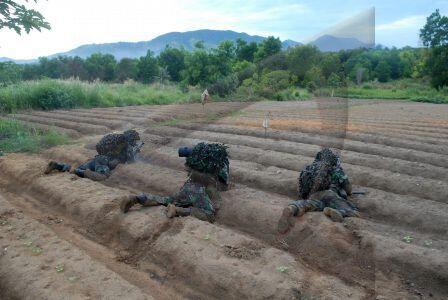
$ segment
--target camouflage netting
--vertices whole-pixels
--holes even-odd
[[[140,140],[138,132],[134,130],[128,130],[122,134],[112,133],[114,134],[109,134],[103,137],[96,146],[97,153],[101,155],[105,155],[111,157],[116,157],[120,155],[126,149],[128,145],[132,146],[136,144],[136,141]]]
[[[339,157],[328,148],[325,148],[318,152],[314,161],[311,165],[308,166],[300,172],[298,192],[301,199],[306,199],[313,193],[329,189],[332,183],[336,183],[338,185],[343,178],[339,178],[338,175],[346,177],[342,170],[340,167],[340,162]]]
[[[217,143],[210,144],[202,142],[198,144],[193,148],[192,153],[186,160],[186,165],[190,168],[197,171],[211,174],[216,175],[227,165],[229,165],[228,157],[227,146]]]

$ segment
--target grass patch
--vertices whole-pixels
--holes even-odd
[[[37,81],[25,81],[10,85],[0,88],[0,113],[10,113],[25,109],[39,109],[44,110],[82,107],[86,108],[97,107],[127,106],[131,105],[184,103],[189,102],[200,102],[200,91],[193,89],[187,93],[182,92],[178,86],[172,85],[149,85],[133,82],[127,82],[123,84],[115,84],[96,82],[92,83],[82,82],[78,80],[58,80],[46,79]]]
[[[401,80],[387,83],[372,82],[364,84],[360,86],[350,86],[347,88],[339,89],[335,91],[335,96],[351,98],[370,99],[390,99],[407,100],[419,102],[437,103],[438,104],[448,103],[448,89],[446,88],[438,90],[432,88],[427,84],[414,80]]]
[[[17,120],[10,120],[0,119],[0,155],[13,152],[38,152],[43,149],[66,143],[70,140],[68,137],[53,130],[45,131],[39,130],[34,128],[30,128],[25,126]]]

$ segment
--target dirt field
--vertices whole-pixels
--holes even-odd
[[[48,150],[40,155],[11,154],[0,159],[0,299],[448,299],[448,106],[397,101],[317,99],[303,102],[207,103],[205,110],[199,105],[150,106],[45,112],[19,113],[16,118],[44,129],[52,127],[73,137],[75,143]],[[166,195],[178,190],[186,178],[182,159],[177,156],[177,147],[193,145],[199,141],[223,142],[229,146],[231,157],[232,189],[222,193],[223,200],[215,223],[211,224],[189,217],[170,220],[165,217],[163,208],[134,208],[126,215],[119,213],[118,202],[131,193],[147,192]],[[298,171],[310,162],[322,146],[339,148],[344,168],[354,184],[354,190],[366,193],[352,198],[361,210],[362,218],[346,218],[343,223],[333,223],[320,212],[310,213],[298,219],[293,229],[285,235],[276,234],[277,221],[284,206],[297,195]],[[77,178],[67,173],[44,176],[42,172],[49,159],[78,164],[95,155],[94,146],[102,134],[136,127],[145,143],[138,163],[119,166],[107,181],[99,183]],[[270,112],[270,127],[265,136],[261,121]]]

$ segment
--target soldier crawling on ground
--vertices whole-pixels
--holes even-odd
[[[101,181],[107,179],[110,175],[112,170],[116,168],[119,163],[131,163],[135,161],[135,157],[143,145],[143,142],[137,143],[140,139],[138,132],[134,130],[128,130],[121,134],[115,133],[109,134],[105,136],[97,143],[96,148],[98,155],[77,167],[77,168],[73,170],[73,173],[82,178],[88,178],[95,181]],[[48,165],[44,173],[48,174],[54,170],[61,172],[68,172],[72,169],[70,164],[51,161]]]
[[[301,216],[307,212],[312,211],[323,211],[326,216],[330,217],[333,221],[342,222],[344,217],[359,217],[358,208],[348,198],[352,193],[352,187],[347,176],[344,172],[341,166],[339,157],[328,148],[324,148],[317,154],[313,163],[300,172],[299,181],[299,194],[300,200],[292,201],[284,210],[278,224],[278,232],[283,233],[288,232],[294,224],[294,216]]]
[[[169,219],[178,216],[187,216],[191,215],[201,220],[213,222],[221,200],[218,190],[226,190],[229,186],[229,177],[230,173],[227,147],[221,144],[217,144],[199,143],[193,148],[184,147],[179,149],[179,157],[186,157],[186,167],[188,172],[188,176],[187,180],[179,191],[172,195],[165,197],[149,194],[135,195],[123,200],[120,207],[123,212],[127,213],[131,207],[137,204],[144,206],[167,206],[166,214]]]

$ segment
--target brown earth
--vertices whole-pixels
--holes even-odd
[[[78,139],[71,144],[50,149],[39,155],[10,154],[0,159],[0,299],[448,299],[448,106],[397,101],[316,99],[311,101],[294,102],[222,103],[180,105],[105,108],[44,112],[31,111],[14,116],[28,124],[44,129],[53,128]],[[118,209],[119,201],[132,193],[147,192],[164,195],[177,191],[185,179],[184,160],[177,156],[177,146],[192,145],[200,141],[223,142],[229,146],[231,157],[232,189],[223,193],[216,222],[211,224],[190,217],[168,220],[162,207],[142,209],[136,206],[125,216]],[[285,205],[296,197],[298,171],[312,161],[315,154],[322,146],[332,146],[340,152],[344,168],[358,191],[366,193],[352,197],[360,208],[363,218],[346,218],[343,223],[333,223],[320,212],[310,213],[296,220],[294,228],[284,236],[276,232],[277,221]],[[95,155],[94,146],[103,133],[136,127],[146,144],[137,163],[119,166],[105,182],[94,182],[65,173],[44,176],[42,172],[49,159],[79,164]],[[270,128],[265,132],[261,126],[264,116],[270,112]]]

